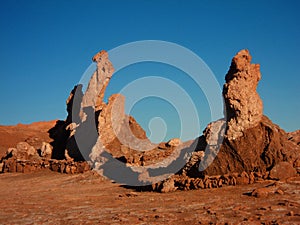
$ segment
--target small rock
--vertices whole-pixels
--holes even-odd
[[[218,187],[222,187],[223,181],[224,180],[220,179],[218,181]]]
[[[285,193],[280,189],[278,189],[278,191],[277,189],[275,193],[278,194],[283,195]]]
[[[177,190],[177,187],[175,187],[175,184],[173,179],[169,179],[164,182],[163,183],[161,191],[162,193],[173,192]]]
[[[28,156],[35,155],[36,153],[36,151],[34,147],[25,142],[20,142],[17,144],[17,148],[18,152],[26,152]]]
[[[199,188],[204,189],[205,187],[202,179],[198,179],[200,180],[197,182],[197,188]]]
[[[136,197],[139,195],[135,192],[129,192],[131,193],[126,193],[125,196],[128,197]]]
[[[170,147],[176,147],[180,145],[181,144],[182,144],[181,140],[179,138],[176,138],[169,140],[166,145]]]
[[[235,177],[232,177],[229,183],[229,185],[231,185],[235,186],[237,184],[236,179]]]
[[[249,176],[245,171],[243,172],[237,177],[236,182],[238,185],[248,184],[249,182]]]
[[[64,155],[66,159],[68,162],[72,162],[74,159],[73,158],[69,156],[68,151],[69,150],[65,149]]]
[[[43,142],[42,143],[41,152],[41,156],[45,158],[50,159],[52,155],[52,147],[49,143]]]
[[[253,190],[253,192],[251,193],[251,197],[252,196],[259,198],[267,197],[269,195],[270,191],[268,188],[260,188]]]

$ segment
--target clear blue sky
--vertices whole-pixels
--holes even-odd
[[[174,42],[192,50],[204,60],[214,73],[221,86],[222,85],[232,57],[241,49],[248,48],[253,58],[253,62],[261,64],[262,78],[258,90],[264,102],[264,113],[288,132],[300,128],[300,95],[299,91],[300,79],[300,1],[192,1],[160,0],[96,1],[62,0],[37,1],[24,0],[14,1],[0,1],[0,53],[1,99],[0,124],[28,123],[36,121],[66,118],[65,101],[71,89],[80,79],[86,68],[90,65],[92,56],[101,49],[109,50],[127,42],[152,39]],[[156,102],[155,107],[164,109],[142,114],[142,103],[133,110],[133,114],[144,127],[147,123],[146,119],[159,113],[166,113],[171,108],[160,106]],[[172,68],[166,68],[162,65],[156,65],[152,72],[148,64],[147,73],[153,75],[161,70],[166,74],[177,74]],[[121,87],[124,83],[121,77],[110,86],[109,94]],[[202,125],[203,129],[210,119],[203,112]],[[126,72],[137,79],[143,72],[134,75],[130,69]],[[199,105],[206,104],[199,93]],[[193,89],[193,84],[182,82],[188,88]],[[177,131],[171,131],[170,138]],[[152,98],[148,103],[155,102]],[[143,67],[137,69],[142,72]]]

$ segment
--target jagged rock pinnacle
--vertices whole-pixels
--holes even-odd
[[[92,107],[97,111],[102,109],[103,105],[103,100],[105,91],[108,84],[113,74],[114,70],[113,66],[109,59],[108,54],[105,50],[102,50],[93,57],[92,60],[97,63],[97,69],[92,76],[89,83],[86,91],[83,97],[82,102],[82,106],[83,108],[88,107]]]
[[[259,64],[251,64],[251,56],[248,50],[242,50],[236,54],[233,59],[229,70],[225,78],[226,82],[223,87],[223,94],[225,102],[225,111],[227,118],[227,130],[226,135],[228,139],[235,139],[243,135],[243,131],[250,128],[255,126],[262,120],[263,112],[263,104],[261,99],[256,90],[258,83],[261,78],[260,68]]]
[[[97,54],[93,56],[92,60],[93,62],[97,62],[103,60],[108,60],[108,54],[105,50],[101,50],[101,51],[97,53]]]

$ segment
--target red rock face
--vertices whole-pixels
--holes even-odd
[[[269,176],[271,179],[280,180],[284,180],[288,178],[292,177],[296,175],[296,171],[292,164],[287,162],[280,162],[274,166],[271,170]]]
[[[243,171],[252,172],[264,172],[269,171],[273,167],[280,162],[285,161],[289,162],[293,166],[299,156],[299,149],[295,144],[288,140],[287,134],[278,126],[273,124],[268,118],[264,116],[257,126],[245,130],[242,137],[232,140],[225,138],[220,150],[213,163],[206,169],[205,174],[212,175],[223,174],[235,172],[241,173]]]
[[[288,136],[289,140],[293,141],[295,144],[300,145],[300,130],[296,130],[298,131],[290,132],[289,131]]]

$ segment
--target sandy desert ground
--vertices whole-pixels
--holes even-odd
[[[1,203],[0,224],[7,224],[127,224],[300,224],[300,178],[291,178],[286,182],[267,181],[250,185],[240,186],[230,186],[221,188],[189,191],[179,191],[170,193],[142,192],[122,187],[120,185],[100,177],[92,171],[82,174],[71,175],[61,174],[49,171],[44,171],[30,174],[11,173],[0,174],[0,195]],[[256,197],[250,195],[253,190],[261,190],[261,194]]]

